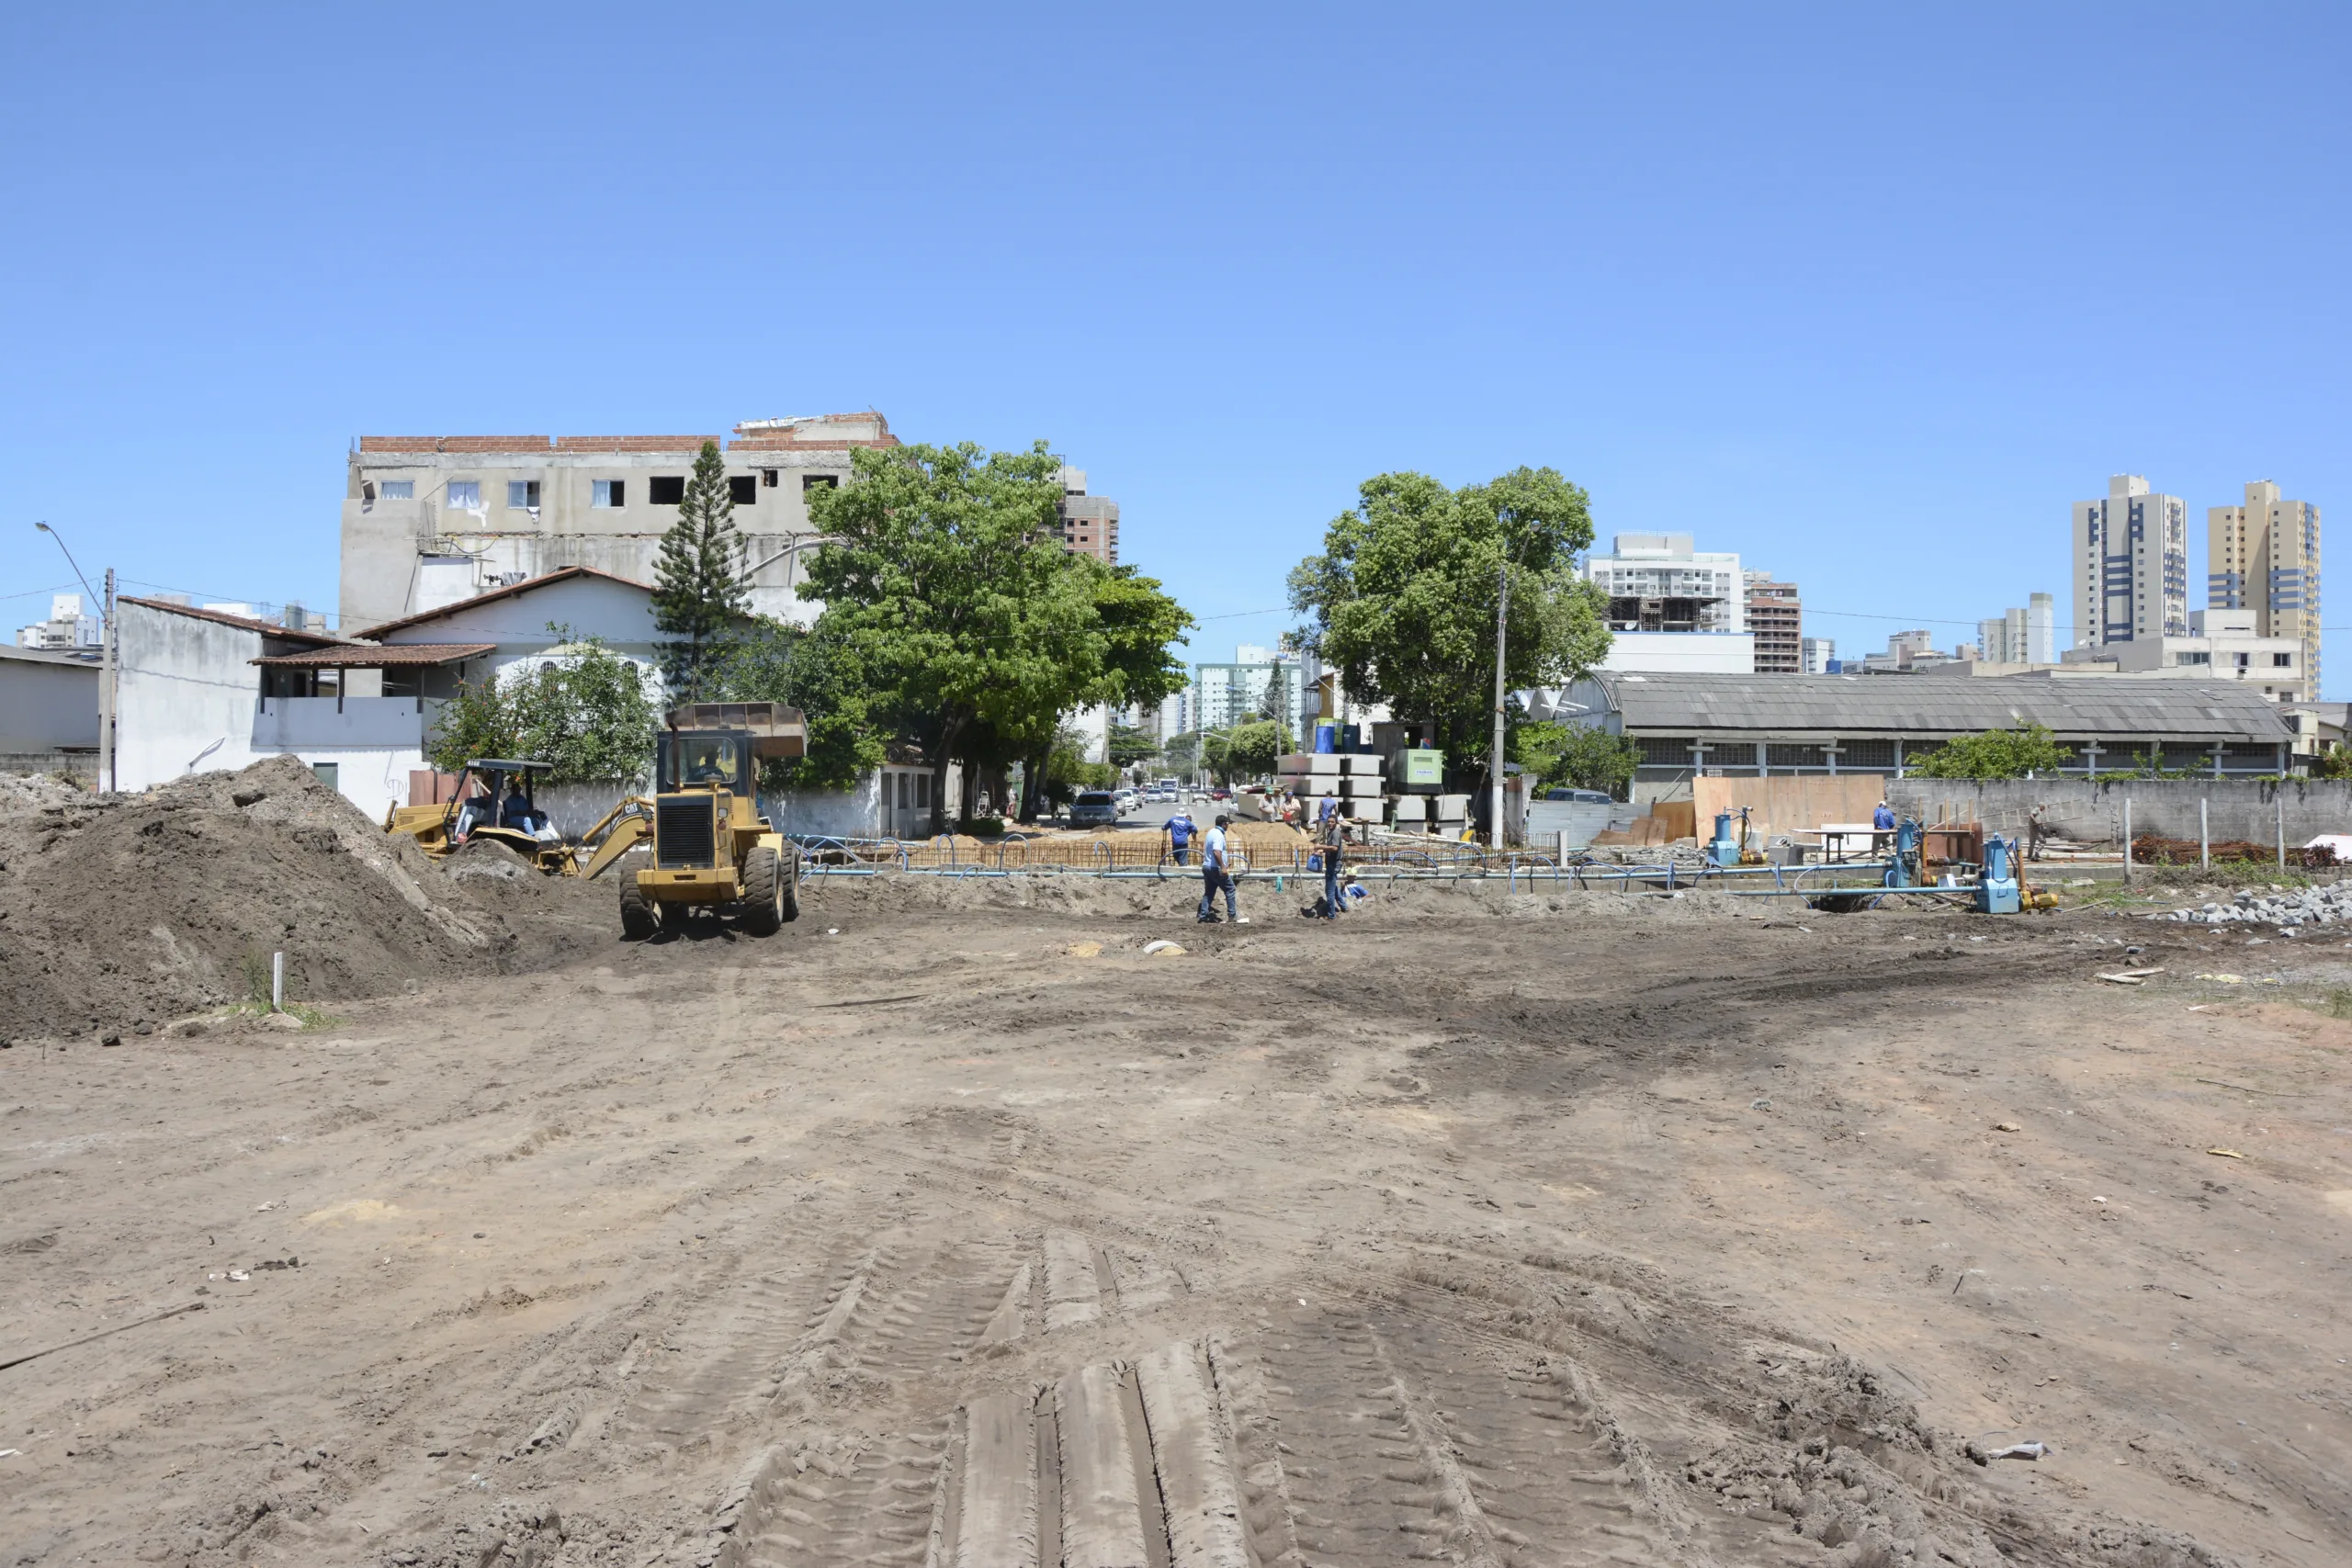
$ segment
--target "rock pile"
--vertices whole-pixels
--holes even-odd
[[[2228,903],[2208,902],[2198,908],[2177,909],[2152,917],[2175,922],[2216,925],[2247,924],[2273,926],[2290,931],[2305,927],[2320,927],[2352,922],[2352,883],[2338,883],[2318,887],[2269,892],[2238,891]]]

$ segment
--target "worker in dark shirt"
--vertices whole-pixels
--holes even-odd
[[[1873,829],[1882,831],[1895,829],[1898,820],[1886,801],[1883,800],[1878,803],[1873,815]]]
[[[1327,798],[1323,801],[1316,838],[1325,885],[1326,919],[1337,920],[1341,911],[1340,871],[1344,840],[1343,822],[1335,799]]]

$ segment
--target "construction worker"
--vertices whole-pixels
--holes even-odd
[[[1225,897],[1227,919],[1236,924],[1243,923],[1238,914],[1235,883],[1228,872],[1228,852],[1227,830],[1230,822],[1229,815],[1221,813],[1216,817],[1214,826],[1204,840],[1203,854],[1204,892],[1198,907],[1197,919],[1202,923],[1218,923],[1215,909],[1215,897],[1221,887]]]
[[[1316,838],[1325,886],[1326,919],[1336,920],[1341,912],[1340,872],[1344,837],[1343,820],[1340,816],[1337,799],[1327,798],[1323,801]]]
[[[1198,829],[1193,818],[1181,807],[1163,825],[1163,833],[1168,841],[1175,863],[1181,867],[1188,865],[1190,840]]]
[[[1877,805],[1873,814],[1873,829],[1880,831],[1894,830],[1897,826],[1897,820],[1887,801],[1882,799]]]

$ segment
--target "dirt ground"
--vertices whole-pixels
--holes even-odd
[[[2081,913],[1993,919],[1950,914],[1760,915],[1746,903],[1408,890],[1330,928],[1296,919],[1300,890],[1246,889],[1250,927],[1194,927],[1186,886],[880,879],[812,883],[801,921],[765,942],[707,933],[600,946],[544,971],[396,985],[299,1032],[238,1020],[194,1035],[17,1037],[0,1061],[0,1359],[121,1329],[0,1372],[0,1561],[11,1563],[811,1564],[1228,1568],[1281,1564],[2341,1564],[2351,1560],[2352,1028],[2325,1005],[2352,977],[2352,951]],[[2094,978],[2124,966],[2164,970],[2135,988]],[[2030,1440],[2042,1459],[1976,1458]]]

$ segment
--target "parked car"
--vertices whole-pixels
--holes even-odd
[[[1136,789],[1128,788],[1116,792],[1117,808],[1122,815],[1132,813],[1140,809],[1143,803],[1142,795]]]
[[[1067,814],[1070,827],[1097,826],[1116,826],[1120,809],[1115,797],[1110,791],[1086,791],[1079,794]]]
[[[1612,802],[1613,797],[1606,792],[1577,788],[1555,787],[1545,792],[1541,798],[1555,801],[1572,801],[1588,803],[1609,804]]]

